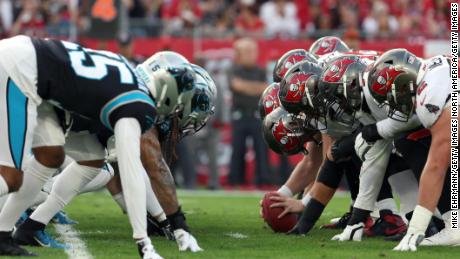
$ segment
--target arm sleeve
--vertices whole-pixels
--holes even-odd
[[[146,226],[146,191],[143,176],[145,172],[141,162],[140,153],[141,126],[137,120],[133,118],[122,118],[116,122],[114,131],[115,135],[115,142],[122,187],[127,207],[127,211],[131,225],[133,229],[133,238],[140,239],[147,237]]]
[[[406,122],[397,121],[393,119],[389,118],[387,118],[376,123],[377,129],[380,136],[384,139],[392,139],[399,133],[400,133],[414,129],[420,126],[421,124],[417,116],[415,115],[414,115]]]

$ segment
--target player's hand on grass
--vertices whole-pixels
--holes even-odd
[[[347,225],[343,232],[340,234],[335,235],[331,240],[338,241],[361,241],[363,233],[364,228],[364,224],[363,222],[359,222],[359,223],[352,225]]]
[[[392,250],[399,251],[417,251],[417,247],[422,241],[424,239],[425,233],[431,219],[433,212],[419,205],[417,205],[415,209],[406,234],[400,242],[398,246],[397,246]]]
[[[408,232],[400,242],[393,250],[398,251],[417,251],[417,247],[424,238],[424,234],[423,232],[415,233],[410,233]]]
[[[196,239],[188,232],[182,229],[176,229],[178,230],[174,230],[174,235],[177,243],[179,247],[179,251],[185,251],[198,252],[203,251],[203,249],[199,247],[199,246]]]
[[[275,201],[277,202],[270,205],[270,208],[284,208],[284,210],[278,217],[279,219],[283,217],[289,213],[300,213],[303,211],[304,207],[301,200],[299,200],[280,195],[281,196],[272,196],[271,195],[270,200]]]

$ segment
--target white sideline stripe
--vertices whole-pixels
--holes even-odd
[[[93,257],[87,248],[85,242],[79,237],[79,233],[70,225],[55,224],[55,229],[59,237],[58,239],[69,246],[69,248],[65,249],[66,254],[67,254],[69,259],[92,259]]]

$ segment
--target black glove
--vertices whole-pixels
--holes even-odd
[[[311,198],[310,200],[305,207],[300,218],[294,228],[287,233],[289,235],[304,235],[308,233],[313,227],[314,225],[321,215],[323,211],[325,206],[314,198]]]
[[[361,133],[362,131],[362,136],[365,141],[369,143],[373,143],[377,141],[378,140],[383,139],[378,132],[376,124],[372,124],[363,127]]]

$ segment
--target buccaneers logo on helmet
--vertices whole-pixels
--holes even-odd
[[[294,149],[298,147],[299,143],[299,138],[291,136],[288,135],[293,134],[295,134],[286,128],[282,120],[281,120],[275,124],[272,130],[272,133],[277,142],[281,144],[283,146],[283,150],[286,152],[292,151]]]
[[[318,55],[322,55],[330,53],[334,51],[338,42],[337,41],[335,38],[326,38],[324,39],[323,39],[319,46],[319,48],[316,52],[315,54]]]
[[[331,66],[326,72],[324,76],[323,81],[333,83],[339,82],[340,80],[343,76],[350,64],[356,62],[356,59],[347,58],[345,59],[340,59],[334,62]]]
[[[403,71],[399,70],[394,66],[388,66],[379,71],[381,72],[379,72],[376,76],[376,78],[375,82],[371,85],[371,89],[376,93],[383,96],[387,94],[387,92],[391,90],[392,85],[397,76],[403,73]]]
[[[305,92],[305,82],[314,74],[308,73],[297,73],[291,78],[289,78],[289,84],[288,91],[286,95],[286,101],[296,103],[300,103]]]

